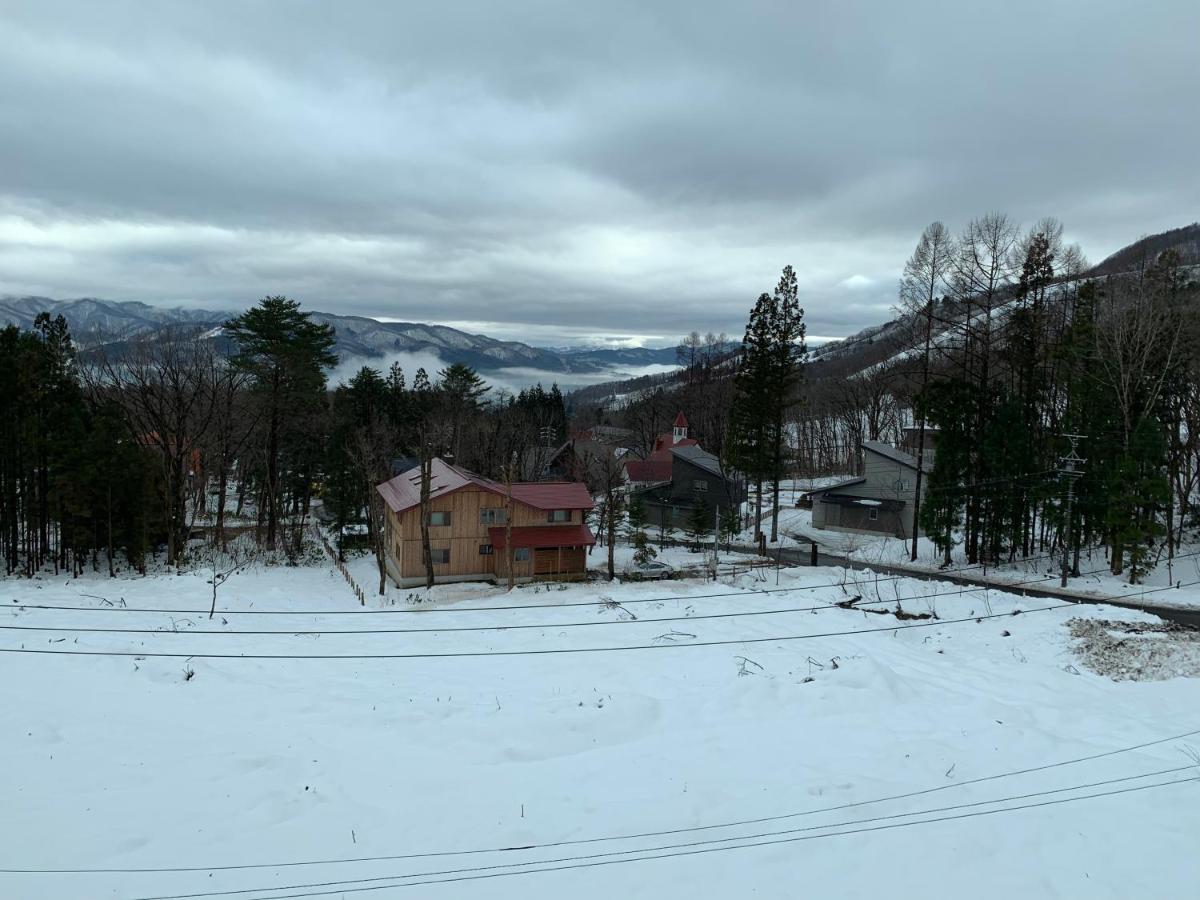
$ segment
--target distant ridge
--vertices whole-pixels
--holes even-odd
[[[449,363],[464,363],[484,373],[519,367],[554,373],[573,374],[603,373],[621,366],[635,367],[675,363],[675,348],[589,348],[545,349],[514,341],[504,341],[440,325],[403,322],[381,322],[367,317],[336,315],[313,310],[313,320],[334,326],[337,338],[336,350],[342,360],[354,358],[381,359],[391,354],[429,352]],[[187,308],[165,308],[132,301],[119,302],[92,298],[65,300],[29,296],[0,298],[0,324],[12,324],[29,329],[40,312],[65,316],[76,342],[85,347],[116,343],[183,323],[211,331],[208,337],[219,338],[221,324],[236,312]]]

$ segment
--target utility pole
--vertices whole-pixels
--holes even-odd
[[[512,469],[516,459],[516,455],[514,451],[505,470],[505,552],[507,568],[507,589],[510,593],[515,588],[515,552],[512,541],[512,523],[513,513],[512,490]]]
[[[1078,441],[1085,439],[1085,435],[1065,434],[1071,445],[1069,454],[1060,458],[1061,467],[1058,474],[1066,481],[1066,510],[1065,533],[1061,571],[1061,587],[1066,587],[1070,565],[1072,534],[1072,512],[1075,481],[1084,474],[1076,466],[1081,466],[1087,461],[1076,454]]]
[[[721,509],[719,504],[714,504],[714,528],[713,551],[713,561],[714,581],[716,578],[716,570],[719,560],[718,556],[720,529],[720,513]]]

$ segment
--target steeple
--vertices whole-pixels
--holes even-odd
[[[688,422],[681,410],[674,421],[673,428],[673,443],[677,444],[688,437]]]

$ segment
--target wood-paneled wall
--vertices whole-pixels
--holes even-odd
[[[435,564],[435,575],[440,576],[494,575],[507,578],[506,553],[498,547],[489,555],[479,553],[480,546],[492,543],[488,529],[503,525],[480,522],[480,509],[505,509],[508,502],[505,496],[474,487],[467,487],[431,501],[432,512],[450,512],[450,525],[430,525],[430,549],[450,549],[450,564]],[[388,547],[393,556],[396,569],[404,579],[424,576],[421,547],[420,506],[406,510],[398,515],[388,510]],[[537,553],[531,553],[529,561],[515,561],[514,574],[518,579],[546,574],[582,573],[586,568],[583,550],[564,549],[560,552],[563,563],[556,573],[535,570]],[[522,504],[514,500],[512,504],[512,525],[517,526],[548,526],[547,511]],[[583,523],[582,510],[573,509],[569,523],[553,523],[561,525]],[[549,564],[543,558],[542,569]]]

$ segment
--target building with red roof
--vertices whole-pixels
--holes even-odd
[[[662,527],[686,527],[698,507],[703,510],[706,521],[715,521],[716,511],[732,507],[736,509],[745,498],[745,484],[739,473],[725,468],[717,457],[703,449],[695,439],[690,438],[688,421],[683,413],[679,412],[673,423],[671,432],[656,437],[653,451],[644,459],[629,459],[624,462],[625,477],[632,493],[641,499],[649,521]]]
[[[698,442],[688,436],[688,421],[681,410],[673,422],[672,431],[656,437],[652,452],[644,459],[631,458],[624,461],[626,481],[637,488],[671,481],[674,456],[672,450],[690,446],[699,446]]]
[[[594,505],[585,485],[577,482],[521,482],[506,486],[435,458],[431,463],[428,512],[431,555],[435,582],[508,579],[510,559],[515,580],[525,582],[536,578],[577,579],[586,577],[586,550],[596,542],[583,518]],[[421,536],[421,470],[417,465],[376,487],[386,506],[385,533],[388,572],[399,586],[409,586],[426,583],[426,569]]]

